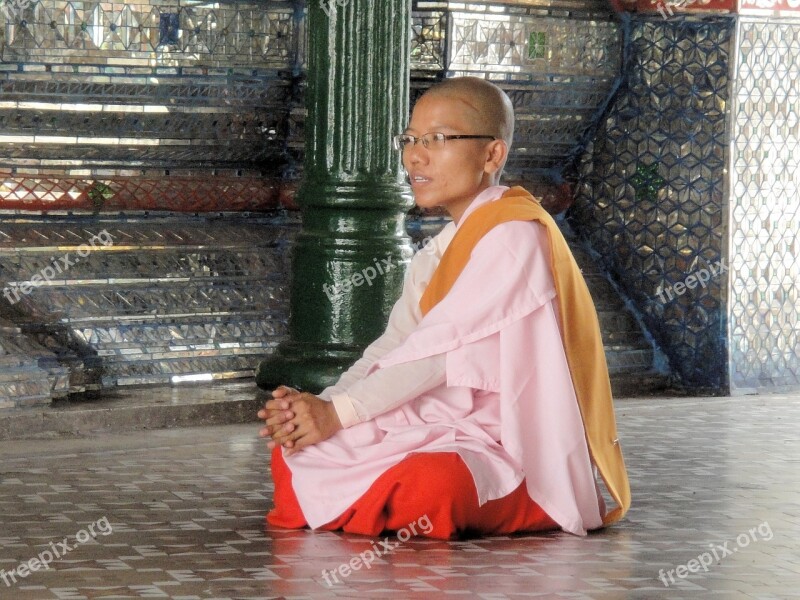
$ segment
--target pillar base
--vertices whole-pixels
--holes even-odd
[[[349,348],[322,344],[304,344],[288,341],[279,345],[274,354],[260,363],[255,373],[256,383],[259,388],[271,391],[280,385],[286,385],[316,394],[331,385],[335,384],[341,374],[361,357],[364,348],[353,347]]]

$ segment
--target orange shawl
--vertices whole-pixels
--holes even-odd
[[[480,206],[461,224],[443,256],[432,278],[420,300],[420,309],[424,315],[446,296],[470,258],[471,252],[482,236],[498,224],[514,220],[533,220],[543,225],[547,230],[551,254],[551,268],[557,294],[561,334],[574,388],[580,409],[590,454],[609,492],[618,506],[603,517],[603,523],[607,525],[622,518],[630,506],[630,488],[617,433],[606,359],[596,312],[591,296],[580,271],[564,238],[554,220],[523,187],[512,187],[499,199]]]

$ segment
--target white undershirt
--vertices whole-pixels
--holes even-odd
[[[380,369],[365,377],[371,365],[386,354],[400,345],[417,326],[422,318],[419,301],[438,264],[445,249],[455,235],[456,227],[451,221],[441,232],[413,257],[407,271],[401,296],[392,309],[386,330],[377,340],[368,346],[359,360],[339,378],[336,384],[324,389],[318,396],[333,403],[342,426],[346,428],[386,412],[446,382],[446,356],[441,354]]]

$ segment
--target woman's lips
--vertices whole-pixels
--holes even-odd
[[[412,188],[424,186],[432,182],[430,178],[420,175],[413,175],[409,178]]]

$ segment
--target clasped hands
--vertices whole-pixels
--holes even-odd
[[[285,448],[285,456],[293,455],[303,448],[327,439],[337,432],[342,426],[332,402],[326,401],[312,394],[301,392],[287,386],[280,386],[272,392],[273,399],[266,402],[264,408],[258,412],[258,418],[265,420],[265,426],[259,432],[259,437],[270,437],[267,447],[271,450],[280,445]]]

